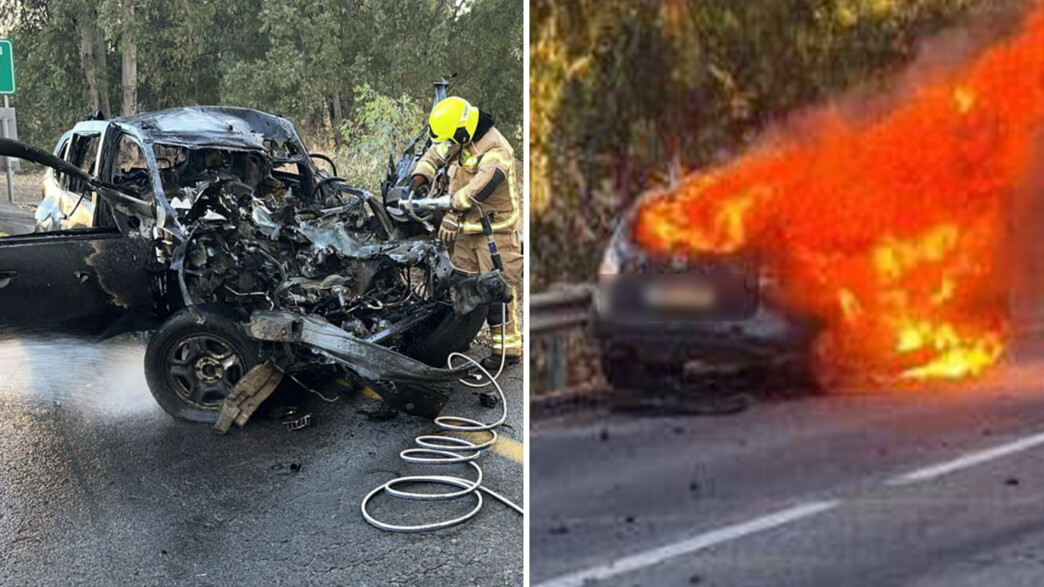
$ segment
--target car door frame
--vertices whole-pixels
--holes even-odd
[[[124,332],[154,329],[163,312],[159,293],[162,276],[156,269],[154,248],[149,235],[137,230],[141,220],[128,211],[151,216],[150,203],[122,194],[111,194],[106,193],[108,206],[94,206],[95,213],[105,208],[112,210],[114,222],[98,226],[98,217],[92,217],[92,227],[44,232],[0,238],[0,334],[55,333],[106,337]],[[97,173],[110,145],[103,129],[92,171]],[[69,138],[70,148],[81,125],[77,125]],[[92,188],[94,201],[102,196]]]
[[[81,200],[81,195],[69,189],[69,177],[64,175],[64,180],[58,182],[60,192],[58,200],[58,210],[62,216],[59,225],[62,230],[93,227],[96,219],[95,212],[98,206],[98,193],[93,190]],[[91,168],[83,171],[93,178],[98,178],[98,171],[102,161],[106,139],[111,123],[107,121],[86,121],[77,124],[72,130],[64,160],[79,169],[81,167],[73,161],[74,147],[78,138],[83,137],[98,138],[94,154],[94,160]]]

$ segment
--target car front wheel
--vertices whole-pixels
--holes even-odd
[[[175,418],[195,422],[212,423],[217,420],[222,404],[245,374],[260,362],[260,345],[248,338],[241,325],[225,313],[212,309],[197,309],[203,320],[186,308],[173,316],[150,338],[145,357],[145,375],[151,393],[163,409]]]

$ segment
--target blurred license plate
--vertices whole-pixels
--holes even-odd
[[[680,310],[695,309],[706,309],[714,306],[718,300],[715,290],[705,285],[686,283],[669,283],[653,285],[649,287],[646,298],[649,305],[660,308]]]

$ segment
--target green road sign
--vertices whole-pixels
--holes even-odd
[[[14,66],[13,47],[12,41],[5,39],[0,39],[0,94],[16,94]]]

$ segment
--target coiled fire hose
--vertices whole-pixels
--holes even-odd
[[[459,379],[460,383],[473,388],[483,388],[492,385],[499,396],[502,416],[491,424],[459,416],[440,416],[433,421],[443,431],[475,434],[486,433],[490,436],[485,442],[478,443],[458,437],[435,435],[422,435],[415,439],[416,447],[403,450],[399,457],[407,463],[430,465],[468,465],[475,473],[475,480],[457,476],[437,475],[405,476],[393,479],[377,487],[364,497],[360,507],[363,518],[370,524],[382,530],[407,533],[425,532],[449,528],[466,522],[479,513],[483,506],[483,493],[488,494],[524,516],[523,507],[483,485],[483,471],[476,461],[498,441],[497,429],[507,421],[507,399],[498,381],[504,369],[506,358],[506,345],[507,303],[501,303],[501,360],[496,375],[492,375],[477,361],[464,353],[454,352],[447,357],[447,368],[455,369],[455,359],[469,363],[481,372],[474,381]],[[476,503],[472,510],[457,518],[418,525],[398,525],[380,521],[369,513],[368,504],[381,493],[400,499],[434,502],[443,502],[472,497]],[[503,264],[495,242],[489,217],[478,202],[472,201],[478,211],[494,269],[504,272]],[[402,490],[401,486],[419,484],[449,485],[460,490],[446,493],[430,493]],[[450,204],[450,197],[423,200],[424,206],[447,210]],[[413,206],[422,204],[408,196],[408,205],[412,212]]]
[[[450,353],[446,364],[451,370],[458,359],[472,364],[482,375],[476,377],[477,381],[459,380],[463,384],[473,388],[494,387],[500,397],[501,417],[490,424],[459,416],[441,416],[433,420],[437,426],[446,432],[477,433],[489,433],[490,439],[480,443],[461,438],[437,435],[422,435],[415,439],[416,447],[403,450],[399,456],[407,463],[431,465],[468,465],[475,473],[474,481],[461,476],[435,475],[404,476],[393,479],[377,487],[364,497],[361,504],[361,512],[364,519],[373,526],[386,531],[406,533],[419,533],[449,528],[466,522],[478,514],[483,506],[483,492],[524,516],[523,508],[502,495],[483,485],[483,472],[476,460],[497,442],[498,436],[496,429],[505,423],[507,418],[507,404],[506,397],[498,381],[505,365],[506,318],[501,325],[501,361],[496,376],[492,375],[470,356],[458,352]],[[376,519],[368,510],[369,503],[382,492],[396,498],[419,501],[443,502],[472,497],[476,505],[468,513],[452,519],[416,525],[396,525]],[[433,484],[455,486],[459,491],[443,493],[430,493],[402,490],[401,485]],[[507,304],[503,304],[503,316],[507,316]]]

